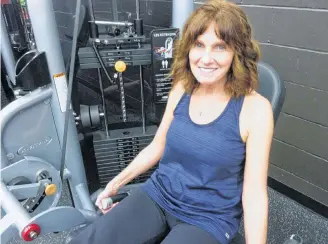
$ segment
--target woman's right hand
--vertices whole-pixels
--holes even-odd
[[[98,196],[95,205],[101,210],[103,214],[105,214],[118,204],[118,202],[113,204],[112,206],[107,209],[103,209],[101,202],[103,198],[104,199],[116,195],[118,190],[116,188],[113,182],[109,182],[106,187]]]

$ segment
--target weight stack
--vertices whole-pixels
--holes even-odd
[[[125,129],[111,130],[109,138],[104,131],[98,131],[94,133],[93,141],[95,153],[97,167],[100,184],[101,187],[105,187],[109,181],[113,179],[118,174],[127,167],[130,162],[138,155],[140,151],[150,144],[154,137],[157,130],[157,126],[146,126],[146,133],[143,133],[142,127],[129,128]],[[128,184],[144,183],[156,169],[155,167],[134,179]]]

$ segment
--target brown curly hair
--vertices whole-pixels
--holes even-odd
[[[175,46],[175,53],[170,76],[173,80],[173,87],[179,82],[183,82],[186,92],[191,93],[193,89],[198,87],[199,84],[192,73],[190,67],[188,55],[190,50],[199,36],[204,33],[210,24],[214,22],[216,27],[215,31],[216,35],[226,43],[233,50],[234,54],[232,64],[228,73],[228,79],[225,85],[225,90],[230,96],[235,97],[248,94],[257,88],[258,80],[257,63],[260,57],[260,52],[259,47],[256,41],[252,39],[252,30],[246,15],[242,9],[236,4],[222,0],[210,0],[194,11],[185,24],[182,32],[181,39],[176,41]]]

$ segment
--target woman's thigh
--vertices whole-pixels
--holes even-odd
[[[151,199],[148,196],[142,189],[137,189],[132,192],[132,194],[124,199],[110,211],[98,219],[87,227],[69,243],[72,244],[127,244],[156,243],[156,240],[161,240],[167,232],[167,228],[164,215],[162,211],[156,203]]]
[[[204,243],[209,244],[220,244],[211,234],[204,230],[196,226],[184,223],[180,223],[173,227],[166,237],[161,243],[162,244],[179,244],[183,243],[194,244]]]

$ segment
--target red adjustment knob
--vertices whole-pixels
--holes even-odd
[[[22,230],[22,231],[21,235],[24,241],[31,241],[38,237],[40,233],[40,229],[39,225],[35,224],[31,224],[27,226]]]

